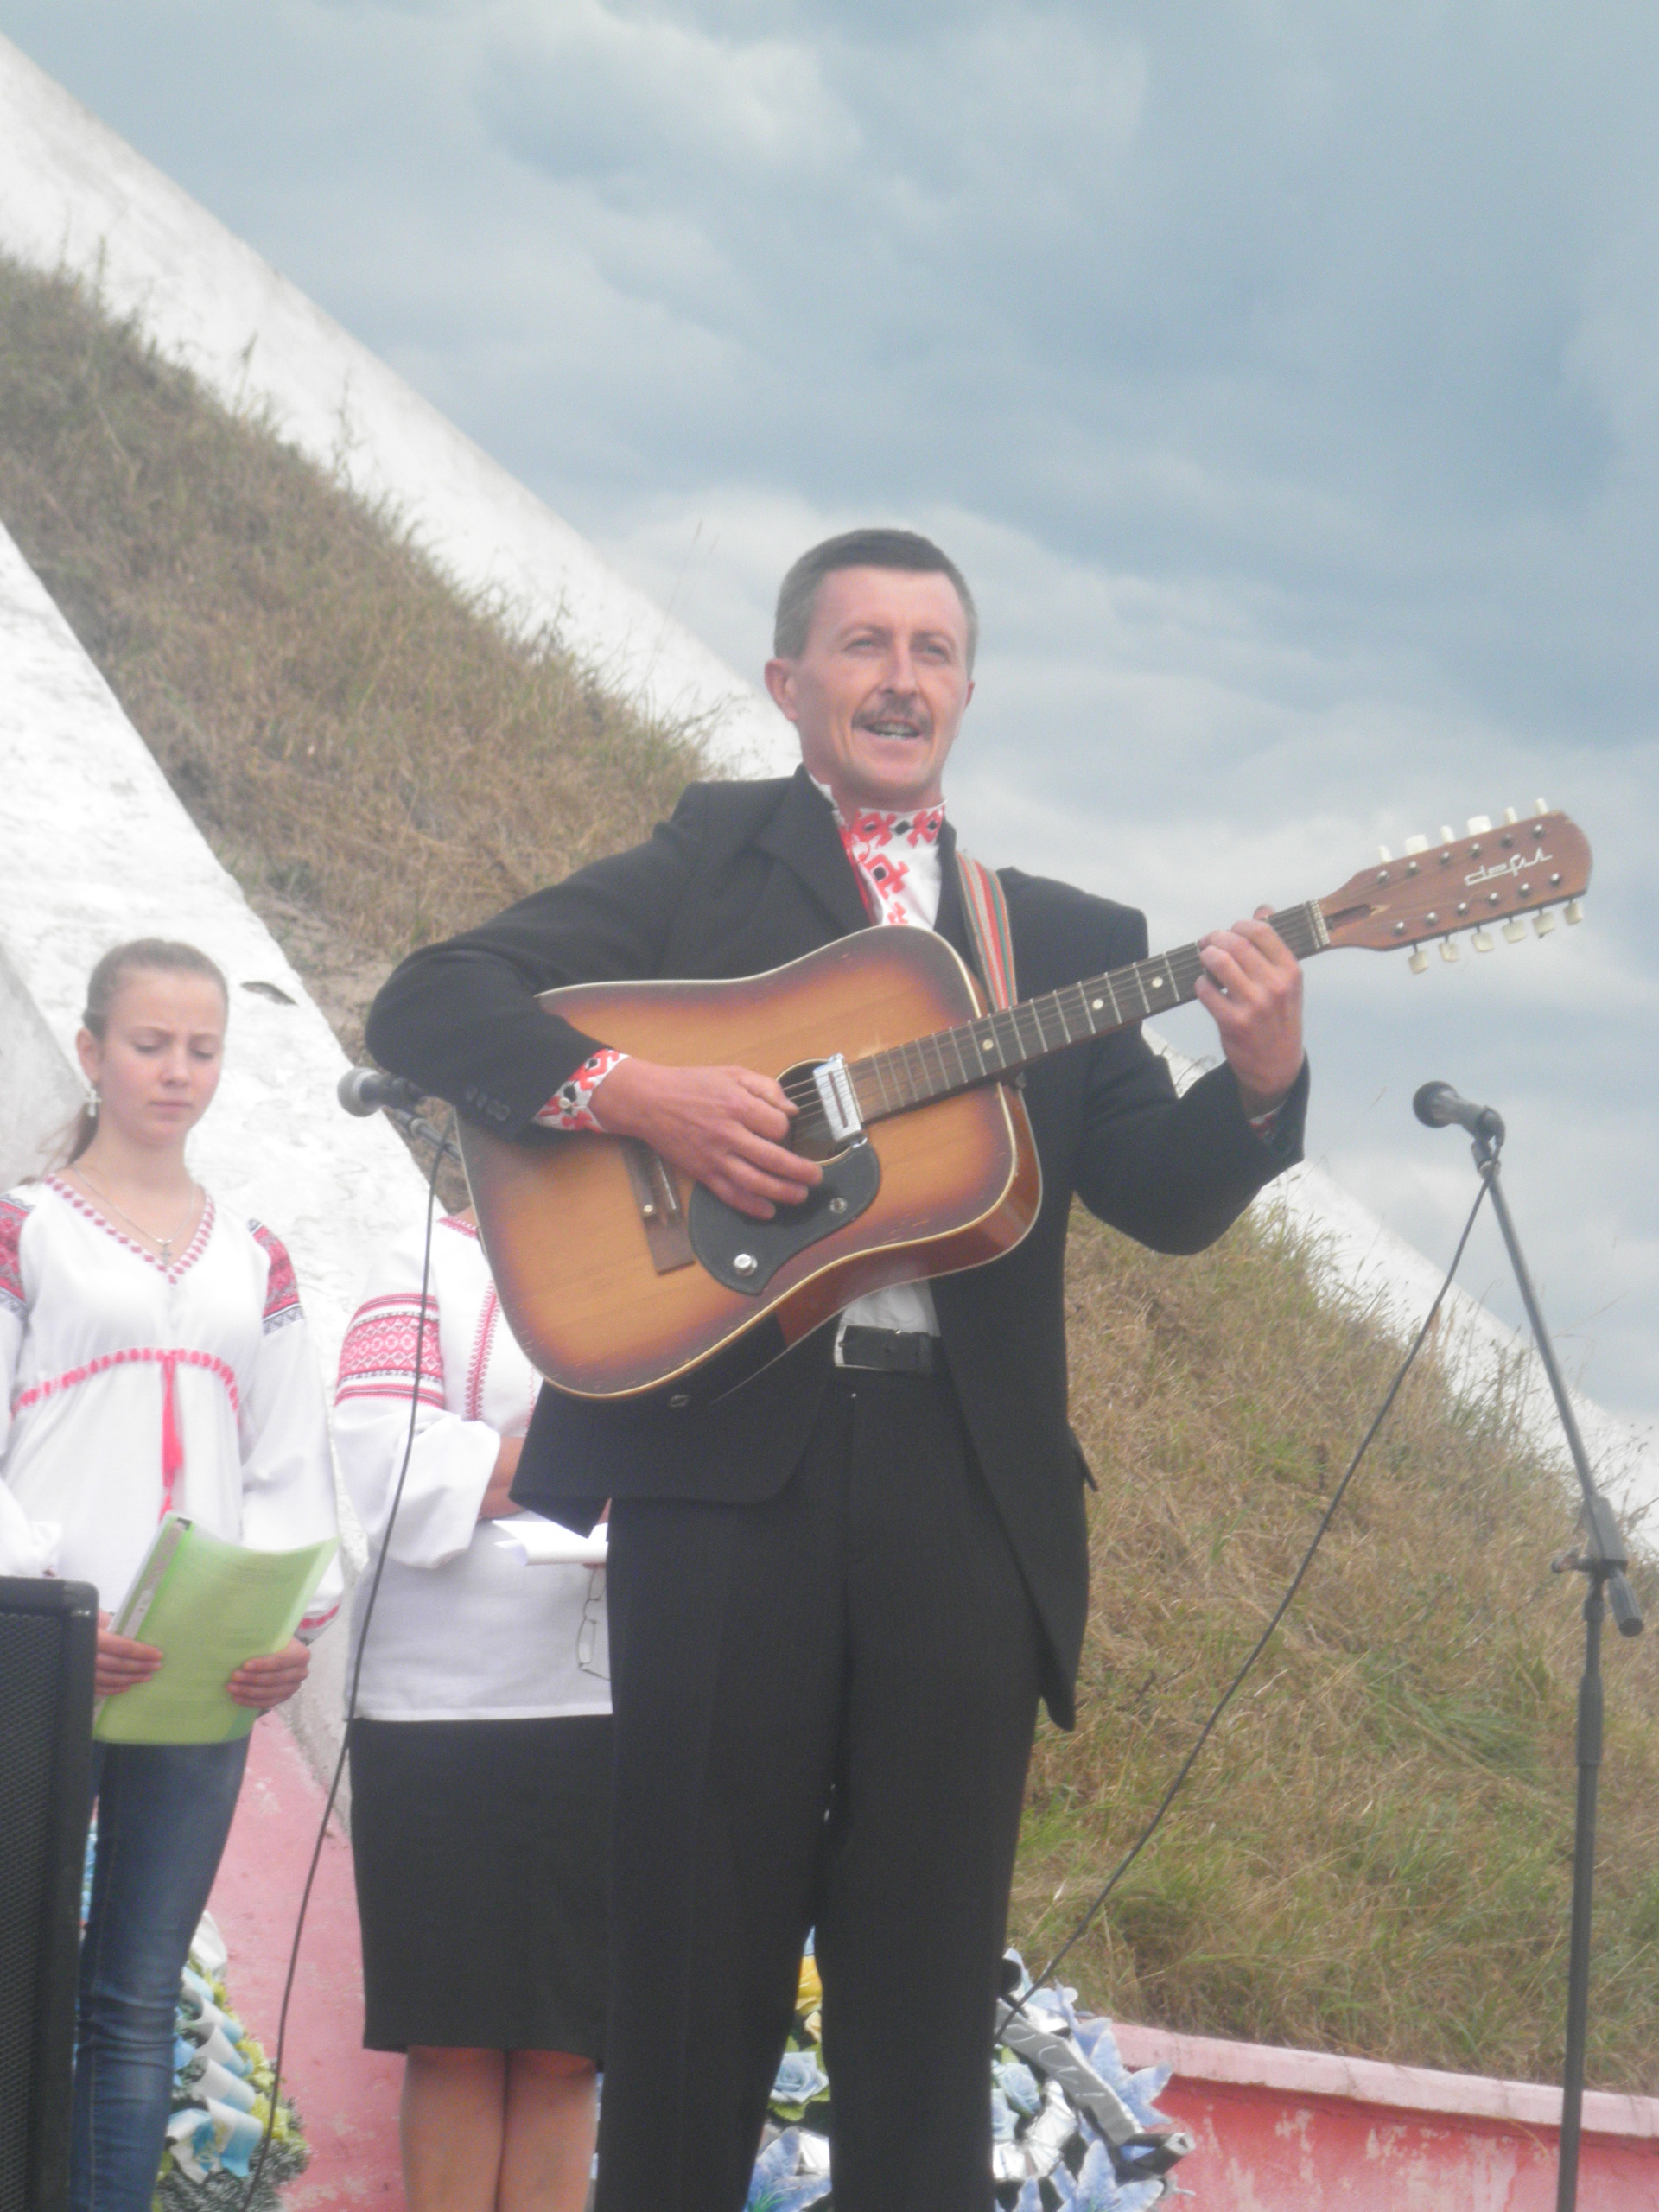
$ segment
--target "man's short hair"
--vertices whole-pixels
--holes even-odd
[[[959,569],[941,549],[920,534],[899,529],[872,527],[849,531],[821,543],[799,557],[787,572],[780,587],[775,613],[773,652],[778,658],[798,659],[805,648],[818,590],[824,578],[835,571],[859,568],[943,574],[950,580],[960,600],[967,621],[967,667],[971,672],[978,640],[978,616],[972,594]]]

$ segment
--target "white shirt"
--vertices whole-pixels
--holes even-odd
[[[372,1578],[408,1438],[418,1335],[421,1371],[415,1439],[367,1637],[357,1711],[369,1718],[393,1720],[527,1718],[609,1712],[609,1669],[603,1570],[529,1563],[512,1541],[510,1522],[477,1519],[503,1438],[525,1433],[541,1381],[506,1327],[475,1229],[454,1217],[435,1224],[424,1321],[419,1306],[423,1234],[418,1227],[397,1240],[378,1261],[343,1344],[334,1428],[342,1477],[367,1535],[371,1555],[354,1596],[351,1677]]]
[[[264,1224],[229,1220],[206,1193],[201,1220],[188,1248],[168,1265],[122,1234],[65,1179],[52,1176],[0,1197],[0,1573],[59,1575],[94,1584],[101,1609],[114,1610],[124,1599],[163,1513],[171,1508],[223,1538],[268,1551],[296,1548],[335,1534],[335,1511],[325,1402],[286,1249]],[[313,1634],[337,1609],[343,1584],[335,1560],[308,1608],[303,1630]]]
[[[836,1331],[836,1359],[839,1365],[842,1334],[849,1325],[932,1335],[941,1334],[930,1282],[926,1279],[889,1286],[856,1299],[842,1311]],[[933,931],[937,923],[943,884],[941,852],[938,842],[926,842],[905,849],[906,871],[893,890],[872,902],[886,925],[899,925],[887,910],[895,904],[903,910],[906,923]],[[839,829],[843,822],[827,786],[813,779],[816,786],[830,803]],[[861,874],[855,854],[849,851],[850,864]]]

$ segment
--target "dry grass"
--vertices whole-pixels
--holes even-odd
[[[197,822],[302,968],[353,1050],[368,998],[390,960],[416,944],[466,925],[578,864],[644,835],[698,767],[694,734],[658,728],[619,704],[550,632],[528,644],[510,636],[492,607],[459,596],[393,516],[366,509],[256,422],[228,415],[66,281],[47,280],[0,259],[0,516],[61,607]]]
[[[1466,2069],[1549,2079],[1560,2066],[1581,1585],[1549,1572],[1573,1531],[1566,1486],[1518,1443],[1501,1402],[1473,1408],[1452,1402],[1425,1357],[1372,1450],[1291,1613],[1211,1742],[1160,1835],[1129,1873],[1065,1971],[1103,2010],[1183,2028]],[[1197,1261],[1162,1261],[1079,1217],[1070,1279],[1075,1418],[1101,1483],[1091,1523],[1095,1602],[1084,1659],[1079,1730],[1039,1742],[1015,1903],[1016,1935],[1033,1962],[1057,1945],[1141,1827],[1217,1695],[1268,1618],[1397,1363],[1400,1348],[1313,1294],[1301,1252],[1249,1222]],[[1591,2078],[1602,2086],[1659,2090],[1659,1749],[1651,1643],[1625,1644],[1608,1631],[1608,1719],[1598,1887]]]
[[[696,768],[695,746],[620,711],[550,638],[528,649],[450,591],[389,517],[366,512],[259,427],[226,416],[74,291],[0,264],[0,510],[194,815],[354,1048],[366,999],[392,956],[641,833]],[[1564,1489],[1508,1433],[1501,1408],[1459,1409],[1426,1369],[1395,1410],[1295,1608],[1166,1824],[1078,1955],[1075,1977],[1094,2001],[1128,2018],[1466,2069],[1547,2076],[1558,2068],[1572,1818],[1572,1713],[1580,1640],[1576,1590],[1548,1572],[1573,1525]],[[1313,1294],[1300,1255],[1247,1224],[1198,1261],[1160,1261],[1080,1221],[1071,1274],[1075,1416],[1102,1484],[1094,1514],[1095,1597],[1078,1732],[1039,1741],[1015,1905],[1015,1933],[1033,1961],[1056,1943],[1146,1816],[1216,1694],[1271,1610],[1395,1362],[1395,1348]],[[1611,1641],[1590,2074],[1599,2085],[1659,2090],[1659,1761],[1651,1644]]]

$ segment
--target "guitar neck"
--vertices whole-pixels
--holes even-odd
[[[882,1050],[847,1065],[863,1122],[875,1122],[1016,1073],[1052,1053],[1124,1028],[1192,1000],[1205,966],[1194,943],[1027,1001],[968,1023]],[[1332,944],[1319,901],[1309,901],[1271,916],[1271,925],[1299,959],[1306,959]]]

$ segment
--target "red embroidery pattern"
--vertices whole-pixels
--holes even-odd
[[[225,1387],[233,1414],[239,1414],[239,1394],[234,1371],[219,1357],[197,1349],[139,1346],[102,1356],[83,1365],[31,1386],[13,1400],[13,1414],[79,1386],[105,1372],[127,1365],[156,1365],[162,1370],[162,1514],[172,1509],[184,1457],[176,1402],[175,1375],[181,1365],[211,1372]]]
[[[43,1183],[118,1244],[162,1274],[170,1281],[175,1281],[199,1259],[209,1239],[216,1213],[212,1192],[204,1191],[202,1211],[194,1236],[183,1253],[168,1266],[139,1243],[122,1234],[98,1209],[87,1202],[74,1187],[55,1173],[43,1177]]]
[[[26,1312],[21,1264],[21,1233],[30,1210],[16,1201],[0,1198],[0,1305],[10,1306],[21,1316]]]
[[[910,871],[901,851],[937,844],[945,813],[942,805],[906,813],[860,810],[849,824],[837,817],[837,827],[874,920],[882,924],[906,924],[909,918],[899,893]]]
[[[591,1056],[574,1075],[564,1083],[533,1119],[541,1125],[568,1131],[601,1131],[602,1126],[591,1107],[591,1096],[607,1075],[628,1055],[607,1047]]]
[[[234,1371],[219,1357],[197,1349],[139,1346],[103,1355],[83,1365],[33,1385],[12,1400],[12,1409],[15,1414],[38,1402],[60,1394],[113,1368],[131,1364],[185,1365],[211,1372],[223,1382],[233,1412],[239,1415],[239,1393]]]
[[[445,1403],[437,1309],[429,1295],[422,1312],[422,1300],[416,1294],[392,1294],[368,1300],[359,1308],[342,1344],[335,1402],[358,1397],[382,1397],[407,1402],[416,1376],[418,1351],[420,1402],[442,1410]]]
[[[270,1265],[262,1324],[265,1333],[270,1333],[302,1318],[294,1268],[287,1249],[274,1232],[257,1220],[251,1219],[248,1225],[252,1235],[267,1254]]]
[[[493,1333],[499,1309],[499,1300],[493,1283],[487,1291],[480,1313],[468,1370],[464,1404],[464,1417],[472,1422],[482,1420],[481,1405],[485,1377]]]

